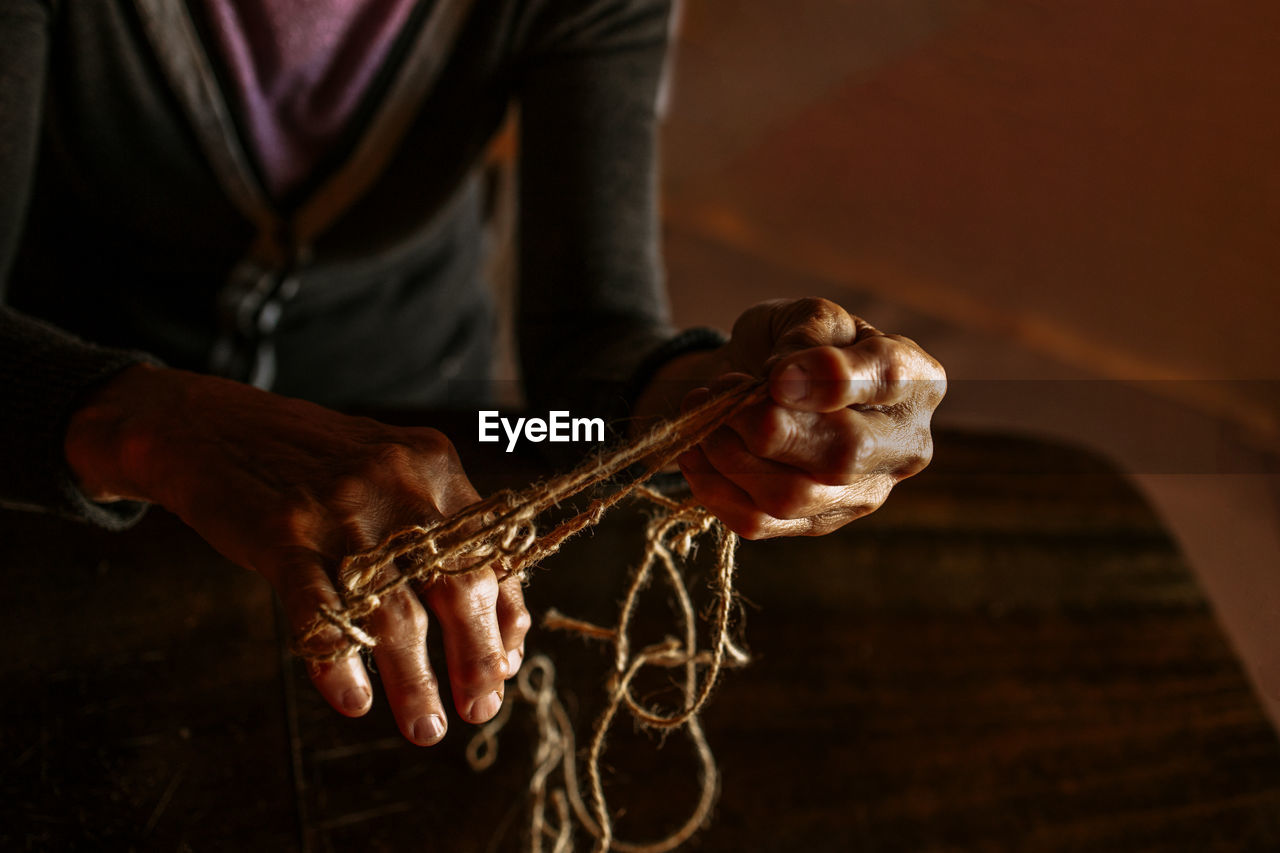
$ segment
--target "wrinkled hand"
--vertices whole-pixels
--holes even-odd
[[[945,393],[946,379],[942,367],[910,339],[882,333],[827,299],[766,301],[746,311],[735,324],[731,339],[709,363],[724,372],[712,387],[747,376],[768,377],[771,401],[748,408],[677,460],[697,499],[739,534],[752,540],[782,535],[822,535],[880,507],[896,483],[922,470],[932,458],[931,415]],[[683,402],[686,409],[704,400],[713,391],[704,387],[690,392]]]
[[[313,620],[320,605],[339,606],[334,577],[343,556],[372,548],[398,529],[451,515],[478,499],[449,441],[435,430],[395,428],[220,379],[143,366],[128,369],[107,384],[73,417],[66,439],[67,458],[87,496],[100,500],[130,498],[157,502],[179,515],[227,558],[266,577],[278,593],[296,636]],[[426,651],[429,607],[443,629],[447,666],[455,707],[463,719],[477,724],[491,718],[500,706],[504,681],[519,669],[530,619],[517,581],[499,583],[491,569],[438,580],[417,594],[407,585],[386,599],[364,626],[378,641],[373,653],[388,699],[404,737],[421,746],[436,743],[446,734],[446,715]],[[373,702],[369,677],[358,655],[331,664],[307,664],[313,684],[334,708],[350,717],[364,714]],[[323,654],[343,641],[335,628],[310,642],[309,648]]]

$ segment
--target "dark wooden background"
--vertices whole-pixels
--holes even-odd
[[[1131,850],[1280,850],[1280,745],[1182,558],[1140,498],[1102,461],[1073,449],[997,436],[942,434],[933,467],[898,489],[883,510],[826,538],[744,544],[740,579],[752,665],[726,674],[704,718],[724,779],[713,822],[691,847],[704,851]],[[156,510],[135,530],[115,536],[40,516],[0,513],[5,635],[0,850],[516,850],[527,816],[524,788],[532,744],[525,707],[502,737],[498,764],[480,775],[468,770],[462,751],[472,729],[454,718],[446,744],[424,751],[401,741],[382,699],[368,718],[348,722],[326,708],[280,645],[270,593],[262,579],[227,564],[172,517]],[[680,735],[659,744],[624,725],[615,727],[609,788],[624,838],[648,838],[682,817],[695,791],[696,765]],[[639,556],[641,518],[622,511],[546,564],[527,592],[536,615],[552,604],[574,615],[611,622],[629,563]],[[529,647],[555,656],[567,705],[582,728],[599,712],[607,649],[540,630]],[[484,487],[521,471],[463,454]],[[641,630],[658,637],[667,621],[664,593],[656,589]]]

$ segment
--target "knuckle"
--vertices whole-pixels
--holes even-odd
[[[412,434],[424,443],[445,446],[453,446],[444,433],[436,429],[429,427],[416,427],[412,429]]]
[[[945,395],[947,387],[946,371],[939,362],[923,351],[914,340],[900,335],[881,335],[867,340],[862,344],[879,365],[878,380],[887,391],[909,391],[912,398],[924,401],[928,408],[935,408]]]
[[[823,345],[814,348],[811,352],[806,354],[810,369],[817,371],[819,375],[830,376],[845,376],[849,370],[845,356],[840,348],[830,345]]]
[[[910,375],[901,362],[895,359],[889,359],[883,362],[877,378],[880,386],[887,395],[893,396],[894,392],[898,392],[909,379]]]
[[[885,340],[897,345],[896,350],[900,359],[907,363],[911,363],[922,378],[932,380],[941,380],[945,386],[946,372],[942,365],[925,351],[914,339],[903,335],[895,334],[887,334],[880,336]]]
[[[928,429],[923,429],[919,435],[915,447],[912,452],[895,473],[898,479],[905,479],[919,473],[929,465],[933,458],[934,446],[932,435]]]
[[[353,474],[341,475],[334,480],[329,490],[329,503],[336,508],[347,510],[355,510],[367,503],[374,491],[374,485],[365,477]]]
[[[793,304],[793,310],[800,318],[820,324],[827,322],[846,314],[841,306],[833,301],[822,297],[808,296],[797,299]]]
[[[831,452],[830,468],[833,474],[840,477],[847,482],[867,472],[871,467],[879,449],[876,436],[869,431],[855,428],[846,431],[842,439],[833,445]]]
[[[432,496],[432,500],[439,512],[449,515],[478,500],[479,496],[467,476],[454,444],[442,433],[434,429],[420,428],[413,431],[415,438],[413,448],[416,454],[416,472],[420,482]]]
[[[439,692],[439,684],[433,672],[428,668],[421,666],[415,666],[389,673],[384,670],[380,674],[383,681],[392,684],[402,703],[411,704],[424,700],[431,701]]]
[[[411,434],[416,445],[422,453],[442,459],[448,464],[460,466],[459,458],[453,443],[444,433],[432,428],[423,427],[414,429]]]
[[[922,352],[922,348],[911,338],[906,335],[887,333],[880,336],[887,341],[895,343],[901,346],[904,350]]]
[[[468,612],[476,616],[492,612],[495,608],[497,602],[499,591],[497,580],[489,573],[469,573],[464,576],[469,582],[465,591],[464,598]]]
[[[473,618],[486,615],[495,609],[499,592],[498,582],[491,572],[469,571],[444,578],[437,586],[443,604],[456,614]]]
[[[858,343],[858,349],[872,358],[885,361],[898,345],[889,335],[877,334],[868,337]]]
[[[420,643],[429,630],[429,618],[425,609],[414,595],[406,589],[400,589],[391,595],[384,597],[378,612],[380,621],[385,632],[403,638],[405,642]]]
[[[820,312],[835,304],[823,297],[811,296],[796,297],[789,305],[795,311],[806,316],[811,316]]]
[[[398,442],[383,442],[375,449],[369,463],[370,467],[376,470],[400,474],[415,470],[418,462],[418,455],[405,444]]]
[[[854,509],[860,517],[869,514],[879,508],[887,499],[896,481],[891,475],[874,475],[867,477],[859,490],[858,498],[854,503]]]
[[[933,375],[924,383],[927,389],[926,400],[930,409],[936,408],[945,397],[948,389],[948,380],[944,369],[937,362],[933,362]]]
[[[869,514],[879,507],[888,496],[888,489],[892,487],[893,482],[892,478],[879,475],[865,475],[846,487],[844,497],[840,502],[844,513],[848,514],[850,519],[859,518]]]
[[[462,661],[455,674],[458,680],[464,687],[482,689],[505,679],[508,670],[507,655],[503,652],[497,650]]]
[[[862,354],[867,361],[866,365],[851,364],[847,352],[831,345],[812,350],[806,357],[811,371],[815,371],[817,376],[829,378],[812,383],[812,393],[824,407],[840,405],[848,394],[872,385],[871,390],[878,392],[882,381],[883,365],[877,355]]]
[[[886,335],[879,335],[867,339],[861,345],[877,366],[876,379],[885,390],[894,390],[911,375],[910,364],[912,360],[910,350],[900,342]]]
[[[873,494],[873,503],[872,510],[877,509],[887,501],[897,481],[893,477],[883,476],[877,478],[878,482]]]
[[[779,322],[778,334],[779,341],[788,347],[819,346],[837,341],[844,342],[854,334],[855,324],[844,308],[834,301],[820,297],[807,296],[795,299],[783,304],[777,314]]]
[[[316,509],[311,503],[295,499],[291,499],[282,503],[265,514],[261,522],[269,541],[273,541],[288,545],[298,545],[310,543],[316,531],[318,521]]]
[[[751,454],[759,457],[773,459],[784,456],[796,441],[796,425],[788,411],[781,407],[770,405],[762,408],[757,417],[753,418],[740,433],[743,443]]]
[[[927,417],[935,409],[942,399],[945,393],[945,382],[941,389],[937,380],[921,376],[917,374],[904,381],[909,385],[909,393],[903,395],[903,402],[907,403],[913,412],[923,412]]]
[[[532,627],[533,623],[532,617],[528,609],[522,605],[516,610],[512,614],[509,621],[510,630],[517,636],[522,637],[527,634]]]
[[[349,475],[336,480],[325,496],[323,503],[327,518],[325,523],[336,533],[341,534],[341,540],[336,543],[349,553],[365,550],[377,546],[377,531],[387,509],[386,501],[375,484],[359,476]]]

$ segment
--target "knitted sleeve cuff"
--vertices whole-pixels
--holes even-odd
[[[0,503],[7,507],[49,512],[119,531],[141,519],[148,505],[130,501],[100,503],[90,500],[79,489],[64,456],[65,431],[73,413],[94,388],[126,368],[141,363],[156,363],[155,359],[143,353],[111,349],[90,344],[53,327],[0,306],[0,390],[5,402],[0,408],[0,473]]]
[[[647,354],[633,372],[624,389],[623,395],[629,407],[633,407],[636,401],[664,364],[677,357],[692,352],[714,349],[726,343],[727,337],[721,332],[711,327],[691,327],[668,339]]]

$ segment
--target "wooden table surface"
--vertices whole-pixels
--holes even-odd
[[[1104,462],[1072,449],[1004,437],[943,434],[931,469],[900,487],[881,511],[826,538],[744,544],[739,587],[747,602],[744,636],[755,662],[726,674],[703,718],[724,779],[713,822],[691,847],[704,851],[1133,850],[1280,850],[1280,745],[1181,557],[1141,499]],[[172,517],[156,510],[135,530],[116,536],[35,515],[0,513],[5,627],[0,845],[2,850],[103,849],[326,851],[518,849],[527,816],[526,785],[532,742],[525,708],[501,737],[498,763],[481,774],[469,770],[462,750],[473,729],[455,719],[445,745],[424,751],[401,741],[382,699],[367,718],[348,722],[327,709],[282,649],[269,590],[260,578],[230,566]],[[696,767],[681,736],[657,743],[621,724],[607,756],[620,836],[645,838],[682,817],[695,791]],[[611,622],[628,566],[639,554],[640,516],[623,511],[546,563],[527,592],[536,617],[551,604],[575,616]],[[567,706],[581,728],[599,712],[609,659],[603,647],[539,630],[529,645],[556,658]],[[660,636],[668,617],[661,592],[644,608],[644,629]],[[501,479],[503,465],[469,460],[480,481]]]

